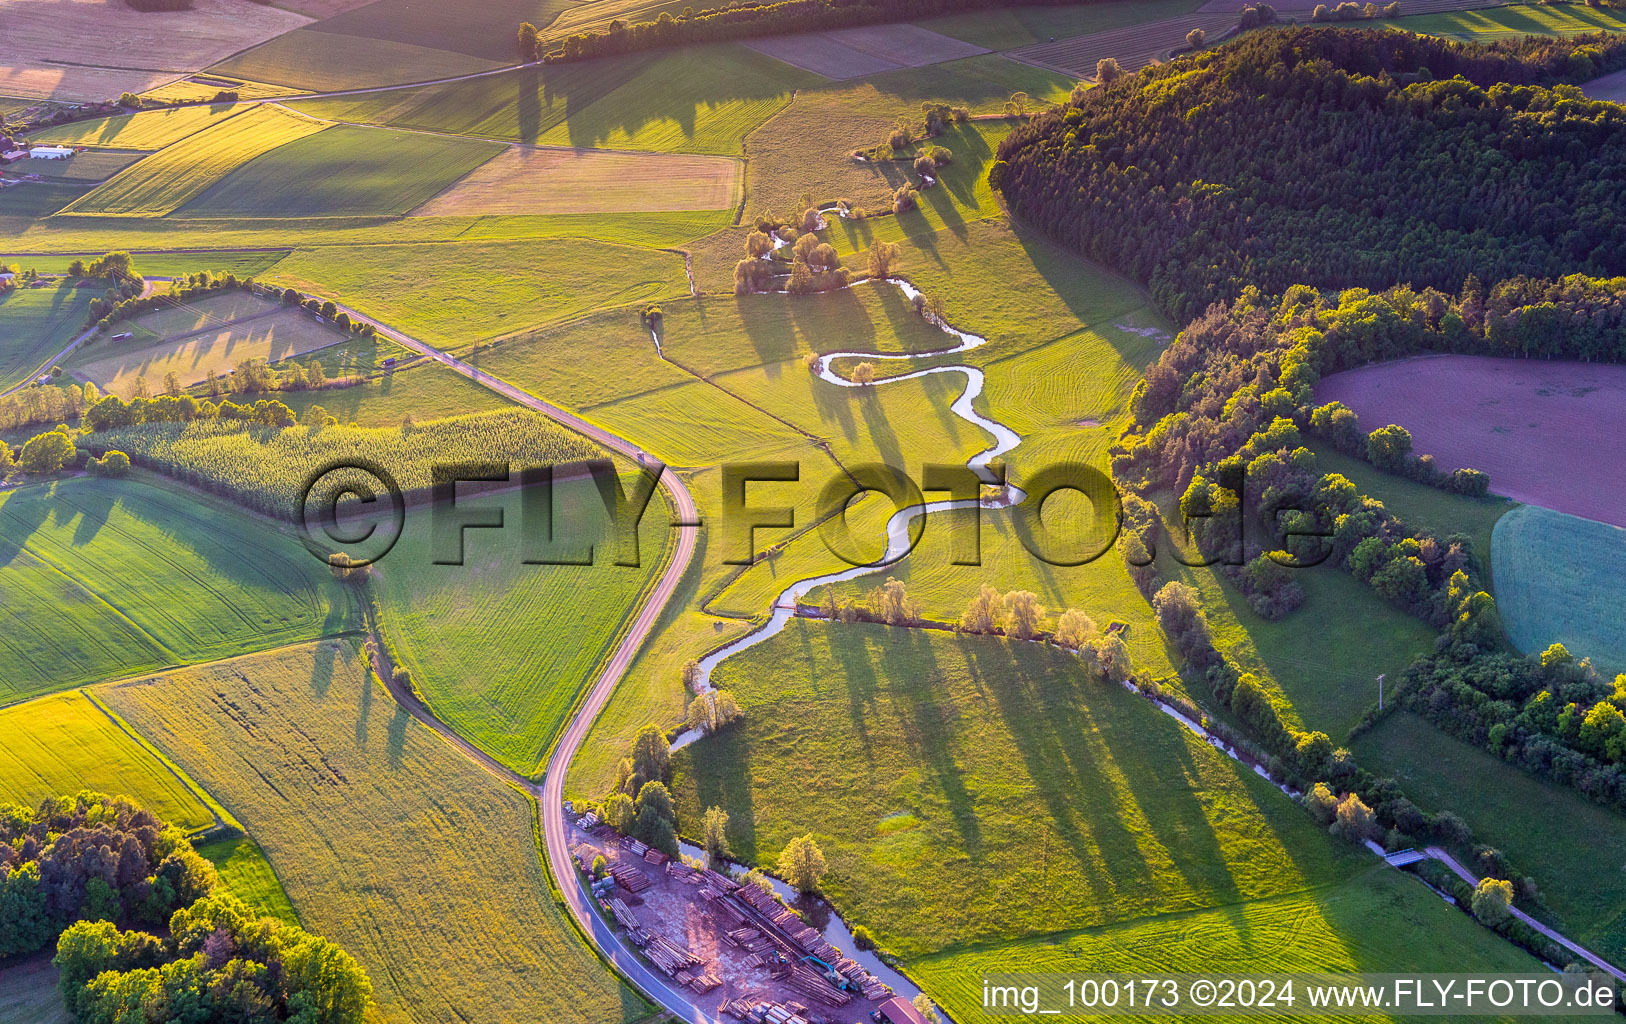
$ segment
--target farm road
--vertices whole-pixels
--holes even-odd
[[[678,534],[676,548],[654,588],[645,596],[638,613],[557,742],[540,784],[503,766],[430,713],[409,691],[389,683],[390,692],[412,716],[444,737],[496,777],[521,787],[536,799],[543,824],[548,868],[573,918],[605,958],[640,991],[689,1024],[712,1024],[712,1019],[648,968],[595,912],[577,874],[568,846],[568,829],[563,810],[563,789],[568,767],[593,723],[654,627],[687,570],[697,545],[699,521],[694,498],[674,473],[664,472],[660,481],[678,516],[673,525]],[[580,433],[641,465],[656,461],[627,440],[346,305],[338,304],[339,309],[376,324],[380,334]]]
[[[1626,973],[1549,927],[1538,921],[1517,907],[1509,907],[1513,916],[1544,936],[1574,953],[1600,970],[1606,972],[1621,982],[1626,983]],[[1449,853],[1437,846],[1429,846],[1425,851],[1428,856],[1438,860],[1469,884],[1477,886],[1480,879],[1464,867]]]

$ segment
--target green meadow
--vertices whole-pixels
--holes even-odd
[[[1396,713],[1351,745],[1359,761],[1373,770],[1393,773],[1409,796],[1427,810],[1448,809],[1462,816],[1474,830],[1476,841],[1498,848],[1536,882],[1550,913],[1541,915],[1570,937],[1616,963],[1626,952],[1626,823],[1618,813],[1593,804],[1572,789],[1550,784],[1444,733],[1426,721],[1407,713]]]
[[[460,498],[457,505],[502,514],[502,531],[471,529],[464,534],[461,564],[435,564],[458,557],[456,545],[437,548],[437,538],[453,535],[436,518],[444,508],[412,510],[400,542],[380,565],[375,585],[383,630],[429,706],[453,728],[522,774],[534,772],[551,746],[554,735],[619,637],[623,623],[664,561],[669,514],[661,497],[653,497],[640,525],[636,567],[621,566],[619,540],[590,479],[558,480],[553,491],[554,537],[576,559],[591,544],[594,562],[586,565],[525,564],[524,559],[549,557],[536,545],[546,524],[525,514],[519,494]],[[637,481],[628,474],[622,484],[630,493]]]
[[[709,46],[520,69],[477,79],[360,96],[299,101],[296,108],[316,116],[539,144],[666,152],[739,154],[743,138],[786,105],[793,91],[823,80],[735,44]]]
[[[786,841],[811,830],[831,865],[823,888],[849,919],[870,928],[885,947],[906,956],[1044,932],[1243,902],[1300,891],[1344,877],[1366,855],[1335,846],[1296,805],[1245,767],[1221,755],[1143,699],[1118,686],[1090,680],[1072,657],[1047,648],[927,631],[795,621],[780,636],[718,666],[713,682],[734,692],[746,714],[744,723],[686,749],[676,757],[675,795],[691,822],[702,808],[718,804],[731,813],[732,846],[745,861],[771,864]]]
[[[84,329],[90,301],[97,295],[93,289],[77,289],[69,281],[52,287],[20,288],[0,296],[0,392],[29,379],[37,370],[46,369],[44,362],[71,342]]]
[[[277,266],[277,280],[352,302],[361,313],[434,345],[451,348],[582,315],[596,308],[656,301],[687,292],[681,255],[583,239],[559,239],[544,247],[518,242],[475,242],[422,246],[332,246],[297,250]]]
[[[1512,3],[1505,6],[1404,17],[1392,23],[1398,29],[1480,43],[1538,35],[1570,35],[1602,31],[1615,32],[1626,30],[1626,18],[1618,11],[1577,4],[1554,5],[1530,3]]]
[[[1172,971],[1196,974],[1318,973],[1481,970],[1489,972],[1541,972],[1540,964],[1443,902],[1413,877],[1374,865],[1327,885],[1271,898],[1029,938],[1015,942],[950,950],[912,962],[911,971],[959,1022],[1007,1020],[982,1012],[981,977],[987,973],[1163,974]],[[1258,1019],[1281,1021],[1304,1020],[1302,987],[1297,1012],[1260,1013]]]
[[[214,865],[221,881],[229,890],[262,915],[271,917],[288,924],[299,924],[298,916],[276,876],[256,843],[247,837],[240,836],[209,842],[198,847],[198,852]]]
[[[85,478],[24,486],[0,493],[0,565],[17,566],[21,572],[4,574],[8,597],[0,614],[31,627],[5,630],[3,643],[13,657],[1,694],[15,699],[168,664],[199,661],[343,631],[355,627],[355,599],[287,532],[229,509],[225,504],[134,479],[118,481]]]

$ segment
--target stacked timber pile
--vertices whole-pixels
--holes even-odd
[[[658,866],[664,866],[670,860],[669,856],[659,850],[649,849],[642,855],[644,860],[649,863]]]
[[[852,1000],[850,995],[835,988],[826,981],[824,977],[805,966],[799,964],[793,966],[786,981],[789,986],[804,994],[833,1006],[843,1006]]]
[[[754,1007],[752,1003],[742,999],[731,999],[724,1002],[719,1011],[742,1021],[752,1016]]]
[[[683,883],[697,886],[702,884],[706,876],[705,872],[695,869],[679,861],[671,861],[665,865],[668,875]]]
[[[720,893],[731,893],[740,888],[740,884],[727,876],[713,870],[708,869],[705,873],[708,885]]]
[[[764,1024],[807,1024],[806,1019],[786,1006],[776,1005],[769,1008],[763,1016]]]
[[[726,919],[729,927],[736,928],[745,924],[747,919],[744,913],[731,902],[708,887],[702,887],[699,894],[708,905]]]
[[[609,906],[613,916],[622,926],[630,931],[638,928],[639,922],[625,902],[618,897],[610,899]]]
[[[772,942],[756,929],[748,927],[739,927],[725,933],[725,937],[735,946],[751,953],[761,952],[773,948]]]
[[[641,842],[629,836],[622,836],[620,839],[620,845],[631,852],[636,856],[641,857],[647,852],[649,848]]]
[[[699,994],[704,994],[720,986],[721,982],[717,976],[709,971],[696,975],[687,984],[689,988]]]
[[[627,865],[618,863],[610,867],[610,872],[616,883],[631,892],[636,893],[644,891],[651,887],[652,883],[640,870]]]
[[[652,935],[644,951],[651,961],[667,975],[674,977],[680,972],[688,968],[701,966],[705,961],[660,935]]]

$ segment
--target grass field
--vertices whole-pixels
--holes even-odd
[[[1374,866],[1336,884],[1257,901],[1039,937],[1013,943],[951,951],[910,963],[910,971],[959,1023],[1010,1020],[982,1012],[982,975],[1007,972],[1125,974],[1180,972],[1206,974],[1390,972],[1403,970],[1541,972],[1539,963],[1440,900],[1420,882],[1400,872]],[[1301,1000],[1297,1012],[1259,1013],[1255,1019],[1301,1022],[1307,1015]]]
[[[260,842],[305,926],[339,943],[369,971],[382,1021],[443,1022],[538,1019],[595,1024],[643,1017],[648,1008],[621,986],[581,943],[554,905],[532,836],[534,806],[525,795],[493,779],[394,704],[385,690],[361,672],[356,643],[310,644],[105,689],[106,700],[228,806]]]
[[[84,327],[90,301],[96,297],[96,289],[75,289],[70,282],[53,287],[17,289],[0,297],[0,392],[30,378],[52,356],[74,339]]]
[[[162,665],[221,657],[244,650],[326,635],[352,626],[353,598],[293,537],[211,501],[193,499],[177,491],[134,480],[117,481],[83,478],[26,486],[0,493],[0,565],[20,565],[27,573],[6,573],[8,586],[19,577],[21,594],[8,594],[3,614],[33,628],[6,630],[0,637],[11,656],[1,695],[10,700]]]
[[[626,211],[731,210],[738,204],[740,165],[733,159],[675,154],[613,153],[596,150],[535,149],[515,146],[481,166],[411,213],[415,216],[459,216],[483,213],[506,214],[572,214]]]
[[[142,157],[143,153],[124,150],[86,150],[67,160],[54,160],[27,158],[15,162],[6,168],[14,176],[36,174],[44,181],[52,181],[82,185],[104,181]]]
[[[136,270],[145,276],[168,277],[206,270],[224,273],[234,273],[240,277],[251,277],[265,272],[287,254],[287,250],[271,251],[203,250],[199,251],[143,252],[135,254]],[[42,272],[64,273],[74,258],[89,262],[103,253],[86,251],[29,255],[16,258],[23,266],[34,268]]]
[[[785,105],[792,91],[823,80],[737,45],[724,44],[524,69],[474,80],[359,97],[318,100],[297,104],[299,109],[318,116],[550,145],[729,155],[741,153],[741,139]]]
[[[4,224],[8,230],[19,232],[37,219],[48,217],[85,194],[87,190],[85,186],[46,182],[27,182],[0,191],[0,224]]]
[[[1000,7],[926,19],[918,22],[926,28],[994,50],[1004,50],[1057,38],[1105,31],[1188,13],[1201,6],[1201,0],[1109,0],[1109,2],[1070,6]]]
[[[235,92],[244,100],[273,97],[287,95],[295,91],[284,87],[210,75],[179,80],[165,84],[142,94],[143,98],[165,103],[193,103],[212,100],[223,90]]]
[[[1626,18],[1621,12],[1575,4],[1551,5],[1527,3],[1515,3],[1500,7],[1403,17],[1389,24],[1398,29],[1480,43],[1532,35],[1570,35],[1600,31],[1626,32]]]
[[[498,144],[358,126],[340,125],[280,146],[239,167],[182,207],[177,215],[201,217],[291,217],[399,215],[423,203],[472,170],[504,151]]]
[[[304,27],[278,36],[210,67],[210,74],[221,74],[300,90],[329,91],[400,84],[475,73],[499,66],[506,61],[485,60],[436,48],[375,39],[369,40]]]
[[[660,300],[688,291],[681,255],[578,239],[560,239],[544,247],[521,243],[464,243],[453,246],[398,246],[332,247],[298,250],[278,265],[276,278],[355,305],[363,314],[432,344],[453,348],[531,327],[579,316],[594,309]]]
[[[1502,850],[1520,870],[1536,879],[1545,901],[1558,917],[1555,923],[1566,935],[1616,963],[1626,956],[1626,821],[1617,813],[1591,803],[1572,789],[1547,783],[1445,734],[1415,715],[1396,713],[1352,745],[1358,760],[1371,770],[1395,774],[1406,794],[1427,810],[1449,809],[1461,815],[1474,830],[1476,841]]]
[[[590,676],[661,563],[669,530],[667,508],[657,496],[640,524],[639,568],[616,566],[616,541],[591,480],[556,483],[554,536],[563,544],[594,544],[594,564],[583,566],[525,565],[531,534],[538,525],[523,518],[518,494],[478,500],[462,497],[458,505],[503,508],[506,526],[502,532],[472,530],[464,537],[464,565],[435,565],[431,517],[414,510],[399,544],[381,566],[377,587],[383,627],[431,708],[459,732],[521,773],[534,772],[574,701],[591,684]]]
[[[1458,495],[1379,470],[1369,463],[1338,453],[1325,444],[1315,448],[1321,473],[1339,473],[1355,483],[1360,493],[1376,498],[1408,525],[1432,531],[1443,538],[1459,532],[1472,538],[1474,552],[1485,564],[1494,564],[1492,532],[1498,521],[1515,507],[1510,501],[1493,496],[1476,499]]]
[[[245,104],[222,103],[202,106],[191,106],[143,112],[75,122],[46,129],[31,135],[30,141],[36,144],[81,145],[140,150],[158,150],[200,131],[218,124],[250,108]]]
[[[141,161],[71,204],[63,212],[72,214],[131,217],[154,217],[169,214],[209,188],[240,165],[277,147],[329,127],[325,123],[270,106],[260,106],[182,140]]]
[[[514,406],[508,399],[436,363],[423,363],[407,369],[385,374],[358,386],[339,389],[282,393],[277,397],[300,415],[312,405],[319,404],[343,424],[353,423],[363,427],[398,426],[408,415],[417,420],[429,420],[464,414],[510,409]]]
[[[293,925],[299,924],[299,919],[281,885],[257,844],[249,838],[240,836],[211,842],[198,847],[198,852],[213,864],[224,886],[262,915]]]
[[[509,242],[564,238],[587,238],[623,244],[674,247],[720,230],[732,223],[731,211],[682,211],[665,213],[516,216],[362,219],[316,218],[298,222],[298,245],[303,248],[372,244],[429,245],[450,242]],[[9,207],[10,197],[20,193],[63,190],[79,196],[83,190],[45,183],[34,183],[0,192],[0,225],[15,232],[11,252],[99,254],[119,246],[152,256],[184,257],[190,251],[259,250],[262,258],[270,252],[284,253],[290,249],[289,222],[153,218],[41,218],[54,211],[55,207],[20,218],[14,211],[29,207],[31,200]]]
[[[1591,657],[1606,679],[1626,670],[1626,622],[1620,614],[1619,581],[1626,572],[1626,530],[1535,506],[1522,506],[1505,515],[1496,525],[1491,548],[1496,574],[1497,609],[1508,637],[1519,650],[1534,654],[1559,641],[1576,657]]]
[[[959,945],[1228,904],[1290,893],[1342,877],[1364,856],[1332,844],[1300,809],[1245,767],[1224,757],[1122,687],[1088,681],[1072,658],[1048,649],[926,631],[794,622],[782,635],[719,666],[713,682],[734,691],[746,713],[745,723],[679,753],[675,786],[682,814],[693,824],[700,808],[716,804],[730,811],[732,846],[747,860],[771,863],[789,837],[814,832],[831,866],[823,887],[852,922],[865,924],[886,947],[908,957]]]
[[[73,1019],[64,1006],[58,982],[58,975],[49,955],[37,955],[26,960],[0,965],[0,1024],[72,1024]]]
[[[809,193],[822,203],[845,197],[870,213],[891,209],[891,195],[906,178],[915,182],[910,160],[876,164],[853,161],[850,152],[885,141],[897,119],[919,120],[921,102],[934,101],[968,106],[975,114],[998,112],[1012,92],[1026,91],[1038,102],[1054,102],[1064,97],[1073,84],[1060,76],[994,55],[985,55],[934,66],[882,74],[864,80],[804,89],[775,117],[748,136],[747,212],[753,214],[763,209],[798,213],[801,194]],[[1011,123],[997,119],[958,126],[932,142],[950,149],[955,158],[943,177],[944,186],[921,193],[926,210],[899,221],[918,235],[998,212],[985,180],[985,168]],[[840,222],[842,232],[902,232],[885,217],[869,222]],[[961,209],[938,209],[949,203]]]
[[[214,817],[195,791],[156,756],[142,746],[81,693],[76,691],[46,697],[0,709],[0,730],[9,738],[0,752],[0,803],[13,803],[32,808],[40,801],[84,789],[128,795],[165,821],[190,832],[213,825]]]
[[[441,13],[409,0],[383,0],[354,8],[319,22],[312,30],[349,37],[350,46],[364,51],[371,41],[380,40],[439,49],[497,62],[512,63],[519,59],[514,37],[515,28],[523,20],[544,28],[561,12],[575,5],[578,0],[497,0],[461,11],[456,19],[446,19]]]
[[[175,373],[183,388],[205,380],[210,370],[223,378],[245,359],[263,359],[276,362],[345,342],[350,335],[300,309],[279,309],[264,316],[208,328],[180,339],[164,340],[102,355],[102,350],[74,358],[74,373],[96,382],[104,391],[130,398],[138,378],[144,378],[153,392],[160,390],[169,373]],[[148,340],[140,336],[121,344],[129,345]]]
[[[162,646],[105,600],[27,551],[19,550],[4,523],[0,522],[0,647],[8,669],[0,681],[0,704],[111,676],[158,667],[172,660]]]
[[[230,289],[199,299],[166,305],[117,324],[118,330],[109,333],[133,332],[137,337],[124,342],[114,342],[105,338],[96,338],[83,345],[76,355],[92,355],[121,350],[146,338],[165,338],[208,328],[239,319],[272,312],[281,308],[277,301],[240,289]]]

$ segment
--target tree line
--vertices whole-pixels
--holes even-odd
[[[1300,27],[1263,32],[1085,90],[1013,131],[1001,145],[990,178],[1015,210],[1061,241],[1146,283],[1158,304],[1182,323],[1251,286],[1276,295],[1298,282],[1325,288],[1456,287],[1472,272],[1488,280],[1612,274],[1626,268],[1626,109],[1588,99],[1572,84],[1626,66],[1626,36],[1597,33],[1562,39],[1525,38],[1482,46],[1405,33]]]

